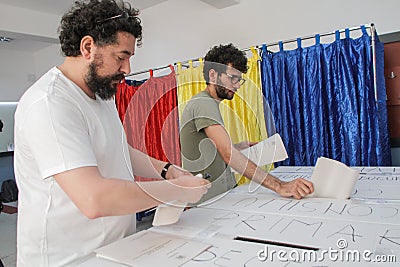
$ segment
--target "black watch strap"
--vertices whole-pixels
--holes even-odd
[[[172,164],[168,162],[163,168],[161,172],[161,177],[164,179],[166,179],[166,174],[169,168]]]

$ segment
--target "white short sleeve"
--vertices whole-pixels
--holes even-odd
[[[96,159],[91,149],[91,144],[87,127],[83,116],[78,107],[73,103],[61,97],[52,96],[41,99],[37,102],[31,105],[24,120],[23,127],[30,130],[24,132],[24,138],[29,139],[30,150],[34,159],[35,159],[42,178],[45,178],[64,171],[84,166],[97,166]]]

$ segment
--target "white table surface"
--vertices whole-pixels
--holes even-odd
[[[217,243],[216,247],[222,252],[231,248],[220,248],[224,242],[215,238],[219,235],[229,238],[233,237],[237,234],[236,229],[246,229],[233,226],[240,224],[240,219],[227,222],[226,228],[222,221],[216,223],[216,214],[229,214],[233,212],[244,218],[248,218],[252,216],[259,216],[268,217],[268,222],[279,219],[283,225],[286,220],[291,220],[300,218],[304,221],[308,220],[322,222],[324,226],[333,227],[343,225],[356,225],[355,239],[360,232],[364,232],[365,237],[370,241],[354,245],[358,250],[369,248],[376,251],[382,233],[391,229],[398,232],[398,236],[389,236],[399,243],[390,246],[389,251],[397,257],[397,266],[400,262],[400,215],[392,212],[396,210],[400,211],[400,201],[395,200],[390,203],[381,203],[372,198],[372,202],[363,202],[350,200],[338,201],[330,199],[308,199],[299,200],[279,198],[276,194],[263,188],[258,189],[255,196],[248,193],[248,184],[238,187],[228,194],[226,198],[221,199],[209,206],[198,208],[193,208],[183,213],[177,224],[149,229],[187,236],[193,234],[193,229],[201,229],[203,236],[208,230],[211,238],[204,238],[204,242]],[[384,167],[380,168],[368,167],[355,167],[362,172],[356,186],[362,189],[369,186],[374,187],[385,186],[391,189],[386,191],[393,199],[393,192],[400,192],[400,175],[400,167]],[[290,235],[281,237],[278,233],[270,233],[254,228],[254,237],[267,238],[271,240],[283,238],[298,244],[300,242],[317,245],[321,248],[326,248],[328,245],[334,247],[333,239],[329,241],[322,238],[313,240],[304,240],[300,233],[298,239],[295,232]],[[331,208],[330,214],[316,213],[308,217],[295,208],[313,202],[319,205],[342,205],[344,211],[338,211]],[[304,177],[308,173],[312,173],[313,167],[284,167],[275,169],[273,173],[289,179],[295,178],[297,174]],[[99,258],[93,253],[89,259],[79,264],[80,267],[95,267],[99,266],[112,267],[120,267],[125,265]],[[256,203],[234,202],[235,199],[244,201],[251,198],[261,201],[265,198],[268,202],[281,201],[282,209],[257,210]],[[254,257],[259,246],[252,244],[237,243],[235,240],[232,246],[240,245],[244,253],[249,254],[248,258]],[[207,262],[202,263],[198,261],[189,263],[182,266],[215,266],[219,264]],[[360,217],[352,217],[348,214],[344,214],[347,209],[352,209],[355,213],[357,207]],[[382,208],[386,211],[376,214],[363,214],[366,209],[378,210]],[[361,263],[342,263],[346,266],[366,266],[365,262]],[[337,262],[324,261],[324,266],[336,266],[341,264]],[[231,262],[228,266],[243,266],[243,263],[239,260]],[[274,262],[271,266],[284,266],[284,263]],[[304,266],[315,266],[323,263],[309,263]],[[243,233],[247,235],[253,234],[251,230],[247,229]],[[388,263],[377,263],[377,266],[388,266]],[[384,192],[379,197],[380,201],[386,197]],[[214,225],[214,229],[207,228],[210,224]],[[342,233],[349,230],[343,228]],[[400,194],[395,195],[400,200]],[[258,266],[265,266],[265,262]],[[363,196],[368,199],[368,194]],[[296,266],[300,264],[292,263]],[[379,248],[385,250],[385,247]]]

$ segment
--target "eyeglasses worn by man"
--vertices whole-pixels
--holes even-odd
[[[51,69],[26,91],[20,100],[15,116],[15,174],[19,189],[17,244],[17,266],[69,266],[83,260],[95,249],[134,233],[136,226],[135,213],[155,206],[161,203],[175,200],[192,203],[198,201],[210,186],[208,181],[194,176],[179,167],[154,159],[132,148],[127,144],[125,135],[114,101],[117,85],[130,70],[130,58],[134,55],[136,43],[141,44],[142,28],[138,11],[125,2],[109,0],[92,0],[88,1],[76,1],[73,7],[62,17],[59,29],[59,39],[65,59],[61,65]],[[133,175],[156,178],[161,181],[142,183],[134,181]]]

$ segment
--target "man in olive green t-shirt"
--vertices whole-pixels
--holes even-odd
[[[186,106],[181,119],[181,129],[180,133],[182,160],[183,167],[195,175],[199,173],[205,178],[209,179],[213,183],[207,194],[202,197],[200,203],[220,194],[228,191],[236,186],[236,180],[228,165],[224,161],[212,141],[208,138],[204,129],[213,125],[220,125],[224,128],[224,125],[219,108],[219,101],[215,99],[206,91],[202,91],[193,97]]]
[[[222,193],[226,192],[235,186],[236,182],[229,166],[248,178],[276,192],[281,196],[299,199],[313,192],[313,184],[309,181],[299,178],[289,182],[284,182],[264,171],[238,151],[254,144],[246,141],[233,145],[223,123],[219,108],[220,101],[233,99],[235,93],[245,81],[242,77],[242,73],[247,73],[247,59],[244,53],[231,44],[214,47],[205,55],[203,73],[207,85],[205,90],[192,97],[187,104],[182,114],[180,136],[183,167],[194,174],[200,173],[213,183],[207,194],[201,199],[200,203]]]

